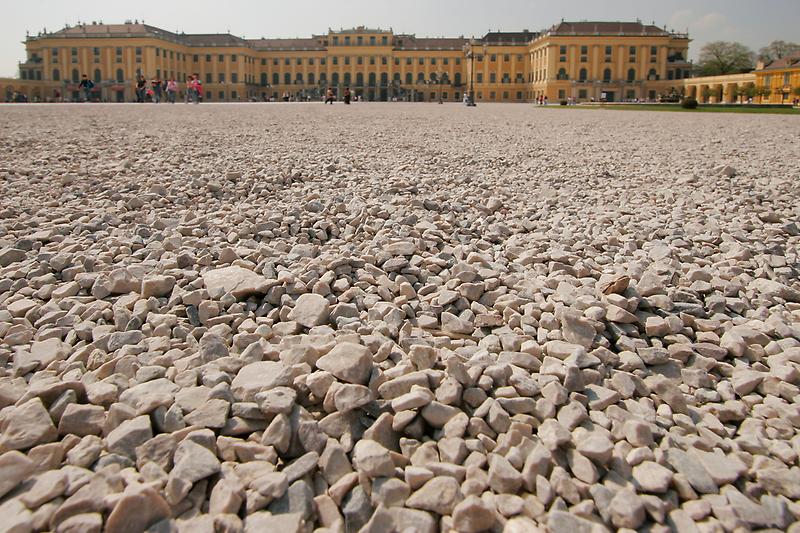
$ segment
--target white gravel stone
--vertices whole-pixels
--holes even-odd
[[[258,104],[235,106],[11,106],[0,109],[6,150],[0,154],[0,511],[5,529],[20,531],[496,531],[726,530],[797,530],[800,369],[800,176],[795,117],[542,109],[536,106],[393,104],[356,103],[351,106]]]

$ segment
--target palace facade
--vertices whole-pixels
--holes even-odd
[[[0,81],[0,94],[7,96],[12,90],[24,94],[31,100],[78,99],[79,78],[84,74],[94,81],[94,99],[119,103],[133,100],[136,76],[184,81],[195,72],[202,79],[206,101],[232,101],[259,100],[286,95],[317,98],[328,86],[340,91],[347,86],[365,100],[458,101],[473,87],[476,102],[530,102],[543,95],[551,102],[566,99],[608,101],[656,99],[662,93],[681,86],[692,70],[688,58],[689,35],[638,22],[562,22],[540,32],[490,32],[480,38],[424,38],[385,30],[360,27],[293,39],[245,39],[229,34],[177,34],[138,22],[119,24],[83,24],[26,38],[27,60],[19,65],[20,79]]]

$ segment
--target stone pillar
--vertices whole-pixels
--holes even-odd
[[[722,102],[727,103],[733,103],[733,88],[735,84],[727,83],[722,85]]]

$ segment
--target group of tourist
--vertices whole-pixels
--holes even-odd
[[[324,101],[325,104],[333,104],[336,100],[336,96],[334,91],[332,87],[328,87],[328,88],[325,94]],[[350,104],[352,100],[352,93],[349,87],[345,87],[343,94],[343,100],[346,105]]]
[[[166,81],[162,81],[157,77],[153,78],[149,83],[144,76],[138,75],[135,84],[136,92],[136,99],[137,103],[142,103],[150,101],[157,104],[161,102],[163,96],[166,96],[166,101],[175,104],[179,87],[177,82],[173,77]],[[202,92],[199,79],[196,75],[192,75],[187,82],[187,103],[190,95],[194,94],[193,101],[197,103]]]

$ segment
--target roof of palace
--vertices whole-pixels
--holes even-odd
[[[566,36],[579,35],[612,35],[635,36],[643,35],[650,36],[670,36],[674,34],[663,28],[653,25],[645,25],[641,21],[629,22],[617,22],[589,21],[571,22],[563,21],[550,28],[547,33],[551,35],[562,35]]]
[[[271,38],[269,39],[262,39],[248,40],[247,42],[257,50],[323,50],[326,48],[320,42],[318,38]]]
[[[68,26],[62,29],[52,33],[49,35],[66,35],[70,36],[83,35],[101,36],[107,34],[150,33],[155,31],[164,31],[141,23],[126,23],[124,24],[81,24],[74,26]]]
[[[483,38],[483,41],[489,44],[508,44],[521,45],[530,43],[533,40],[540,36],[540,32],[531,32],[527,30],[523,30],[522,32],[502,32],[498,31],[486,33]]]
[[[403,35],[398,37],[395,41],[395,47],[402,50],[461,50],[468,39],[462,37],[456,38],[431,38],[425,37],[419,38],[412,35]]]
[[[69,26],[57,31],[38,36],[37,38],[53,37],[58,38],[88,38],[121,37],[129,36],[134,37],[144,36],[164,39],[190,46],[247,46],[247,41],[240,37],[227,33],[189,34],[172,32],[153,26],[137,22],[131,23],[127,22],[123,24],[82,24],[74,26]]]
[[[192,34],[171,32],[137,21],[120,24],[108,24],[96,23],[68,26],[55,32],[49,32],[29,37],[30,40],[49,38],[99,38],[122,37],[154,37],[193,47],[207,46],[212,47],[248,47],[258,50],[325,50],[327,37],[331,34],[351,34],[392,33],[392,30],[373,29],[362,26],[337,31],[329,30],[329,34],[317,35],[306,38],[275,38],[247,39],[228,33]],[[547,35],[567,35],[686,36],[669,32],[654,25],[646,25],[639,22],[568,22],[562,21],[543,33]],[[469,40],[464,37],[417,37],[412,34],[394,34],[391,45],[400,50],[460,50]],[[489,31],[482,38],[483,43],[499,45],[524,45],[540,37],[542,33],[525,30],[518,32]],[[775,61],[769,68],[779,68]]]
[[[240,37],[230,34],[225,33],[223,34],[180,34],[178,37],[183,43],[189,46],[248,46],[248,41]]]
[[[764,67],[762,70],[781,70],[789,68],[800,68],[800,50],[795,52],[791,53],[784,57],[773,61]]]

